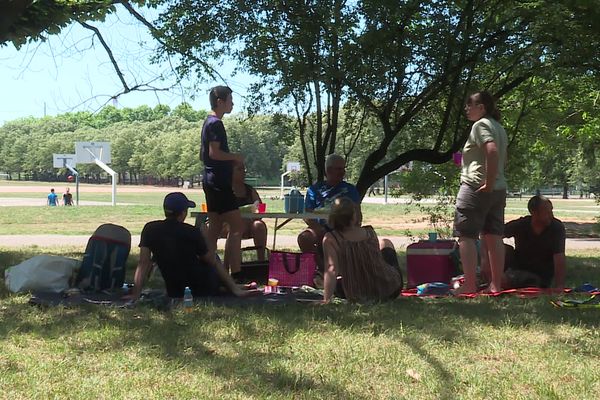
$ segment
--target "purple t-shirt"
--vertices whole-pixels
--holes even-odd
[[[225,152],[230,152],[228,146],[227,135],[222,121],[214,115],[209,115],[205,121],[202,130],[200,156],[205,166],[203,176],[203,184],[216,188],[231,187],[233,169],[231,161],[212,160],[209,155],[209,142],[220,142],[219,149]]]

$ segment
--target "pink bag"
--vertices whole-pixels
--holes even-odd
[[[313,280],[316,269],[316,261],[314,253],[297,253],[289,252],[271,251],[269,258],[269,278],[278,279],[278,286],[294,286],[298,287],[304,285],[314,286]]]

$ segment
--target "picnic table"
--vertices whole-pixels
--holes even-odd
[[[292,220],[297,219],[328,219],[328,213],[296,213],[274,212],[256,213],[246,212],[242,212],[241,215],[243,219],[274,219],[273,239],[272,250],[275,250],[276,244],[277,231],[279,230]],[[208,212],[192,212],[191,216],[196,218],[195,225],[200,227],[204,225],[208,217]]]

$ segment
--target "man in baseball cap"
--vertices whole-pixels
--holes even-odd
[[[145,225],[142,231],[140,241],[140,258],[135,272],[133,292],[128,297],[133,300],[137,300],[152,266],[152,259],[156,262],[164,280],[168,296],[172,298],[183,298],[185,286],[190,288],[194,297],[211,296],[220,294],[220,285],[221,281],[235,296],[245,296],[251,291],[243,291],[236,285],[219,260],[209,255],[205,239],[199,229],[184,222],[187,216],[189,208],[193,208],[197,205],[180,192],[174,192],[166,195],[163,204],[166,219],[149,222]]]
[[[171,215],[175,214],[180,213],[185,210],[186,212],[190,208],[196,208],[196,203],[188,199],[183,193],[179,192],[173,192],[166,195],[163,202],[163,208],[167,217],[168,217],[167,213]]]

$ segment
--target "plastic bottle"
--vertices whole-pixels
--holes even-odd
[[[129,293],[129,287],[127,283],[123,283],[122,290],[123,294],[125,294],[125,295]]]
[[[193,298],[192,293],[189,287],[185,287],[183,300],[183,304],[184,310],[189,313],[192,309],[193,305]]]

